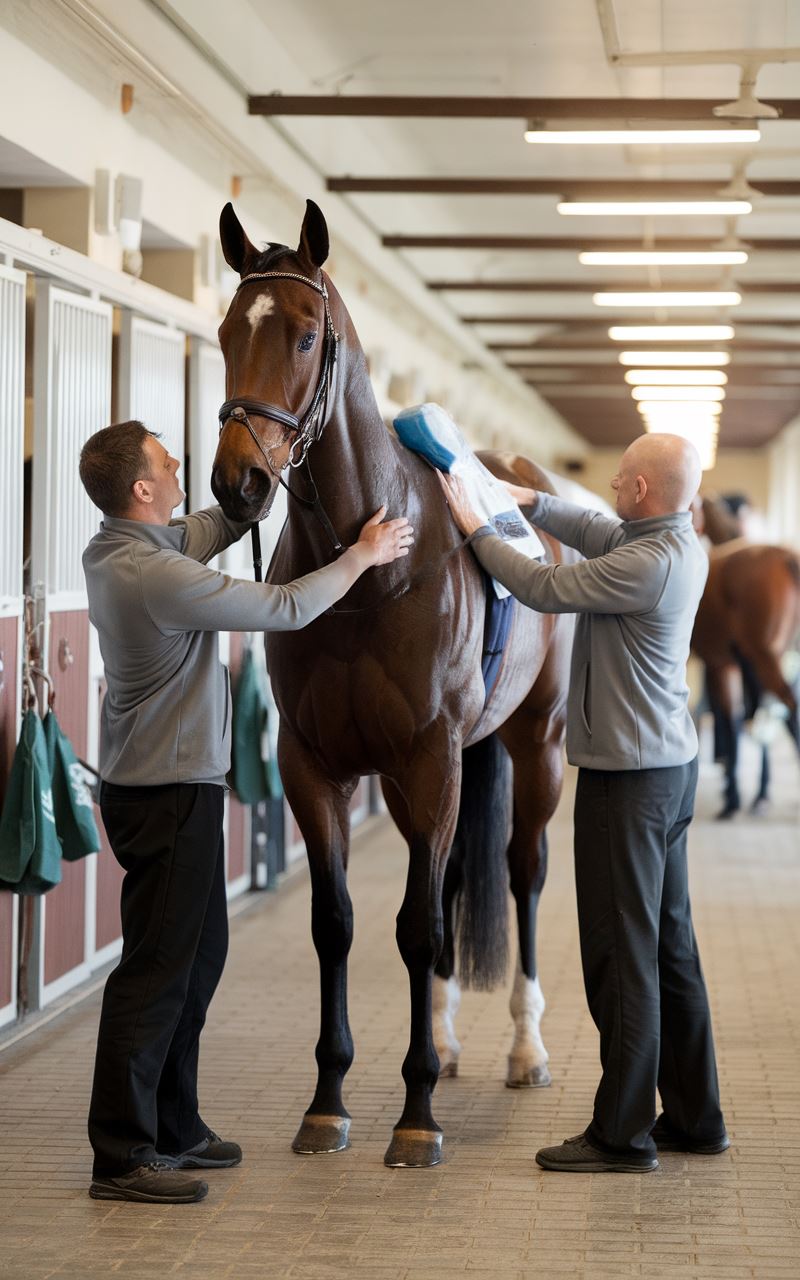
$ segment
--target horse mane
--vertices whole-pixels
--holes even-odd
[[[283,244],[270,242],[264,248],[255,262],[248,270],[248,274],[262,272],[269,270],[277,259],[287,256],[294,258],[299,270],[300,262],[298,251],[294,250]]]

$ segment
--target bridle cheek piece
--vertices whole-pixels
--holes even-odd
[[[254,398],[232,397],[222,405],[219,412],[220,436],[231,419],[245,426],[264,457],[271,472],[280,478],[280,472],[288,466],[294,468],[302,465],[312,444],[320,439],[327,424],[328,408],[335,370],[339,337],[335,329],[330,309],[328,291],[324,278],[318,283],[299,273],[269,271],[249,274],[240,279],[236,292],[248,283],[269,279],[288,279],[307,285],[323,297],[325,312],[325,334],[320,372],[310,403],[302,415],[293,414],[288,410]],[[283,467],[276,470],[272,457],[273,450],[266,450],[248,419],[250,415],[274,420],[296,434]]]

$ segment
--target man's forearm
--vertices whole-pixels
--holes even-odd
[[[550,534],[565,545],[576,549],[586,558],[592,558],[610,551],[622,538],[621,523],[600,513],[566,501],[548,494],[540,493],[533,509],[525,514],[532,524]]]

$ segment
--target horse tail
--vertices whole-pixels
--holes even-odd
[[[508,875],[506,854],[510,821],[510,759],[496,735],[492,734],[462,752],[462,777],[460,806],[451,857],[457,859],[461,869],[461,884],[457,907],[457,932],[460,980],[462,985],[488,991],[505,978],[508,955]]]

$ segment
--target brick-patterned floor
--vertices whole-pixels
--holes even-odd
[[[553,828],[550,876],[541,913],[541,976],[549,1007],[544,1026],[554,1079],[550,1090],[510,1091],[502,1086],[509,1033],[506,995],[465,995],[458,1030],[464,1046],[460,1077],[438,1086],[435,1113],[445,1132],[445,1162],[433,1171],[387,1170],[381,1160],[401,1105],[400,1065],[408,1035],[405,973],[393,943],[393,923],[405,871],[398,835],[387,825],[358,842],[351,869],[357,928],[351,967],[351,1009],[357,1056],[347,1087],[354,1146],[339,1157],[296,1157],[288,1146],[311,1093],[317,1008],[316,963],[308,933],[308,883],[302,879],[242,916],[234,926],[230,959],[205,1035],[201,1093],[206,1120],[243,1144],[247,1158],[241,1168],[209,1175],[212,1190],[201,1205],[168,1208],[91,1202],[86,1193],[90,1156],[84,1129],[99,996],[0,1056],[0,1276],[36,1280],[52,1277],[291,1277],[295,1280],[427,1280],[455,1274],[506,1280],[519,1277],[787,1277],[800,1275],[798,1064],[800,1057],[797,1002],[800,888],[796,762],[782,751],[772,814],[719,827],[708,821],[718,797],[715,772],[705,767],[691,846],[695,915],[715,1016],[724,1106],[732,1139],[732,1151],[715,1159],[664,1155],[660,1171],[649,1175],[545,1175],[532,1162],[536,1146],[576,1133],[586,1124],[598,1071],[596,1039],[582,1000],[571,867],[568,795]]]

